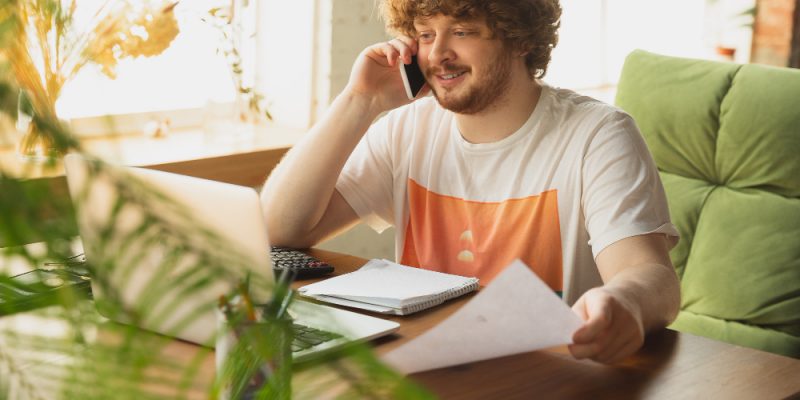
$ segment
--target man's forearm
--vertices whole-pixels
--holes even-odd
[[[656,330],[664,327],[674,320],[679,310],[680,304],[680,284],[673,267],[659,264],[641,264],[627,268],[615,275],[611,281],[606,284],[605,288],[620,294],[639,315],[645,332]]]
[[[275,243],[289,243],[311,231],[321,219],[334,192],[337,179],[347,159],[378,113],[367,99],[344,92],[336,98],[324,116],[306,135],[303,139],[292,148],[271,174],[265,185],[261,195],[263,207],[271,241]]]
[[[586,321],[573,335],[573,344],[569,346],[571,353],[577,358],[590,358],[598,362],[612,363],[622,360],[641,348],[645,338],[645,333],[662,328],[674,320],[680,306],[680,284],[669,257],[669,243],[665,235],[657,233],[627,237],[606,247],[596,257],[597,266],[605,285],[588,290],[573,304],[573,309]]]

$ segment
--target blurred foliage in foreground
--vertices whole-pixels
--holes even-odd
[[[96,241],[94,251],[113,252],[113,261],[102,264],[64,262],[76,257],[75,213],[65,189],[58,179],[26,179],[26,170],[7,170],[0,162],[0,247],[0,276],[0,292],[4,305],[0,319],[0,399],[95,399],[214,398],[222,384],[209,375],[213,349],[195,347],[134,328],[145,318],[167,321],[184,300],[223,281],[234,290],[250,264],[219,237],[203,227],[197,218],[154,189],[84,151],[79,142],[51,113],[34,111],[33,122],[55,147],[54,154],[81,153],[91,160],[90,180],[108,181],[118,195],[105,220],[107,234]],[[426,398],[430,396],[381,363],[365,345],[355,345],[293,369],[292,398],[317,398],[332,392],[343,398]],[[41,33],[19,24],[21,12],[31,6],[50,12],[56,30],[68,21],[71,1],[49,0],[0,0],[0,51],[0,100],[0,114],[5,121],[16,119],[21,80],[5,50],[31,51],[18,43]],[[104,292],[102,303],[89,300],[81,290],[59,290],[53,301],[55,305],[33,311],[8,305],[21,304],[34,288],[11,278],[9,266],[23,264],[43,269],[47,262],[59,264],[54,267],[92,278],[94,289]],[[152,278],[139,302],[125,307],[120,300],[120,289],[112,284],[111,274],[136,275],[136,260],[156,246],[165,254],[158,277],[178,273],[173,280]],[[246,379],[247,373],[273,355],[276,340],[265,330],[256,330],[240,340],[245,351],[233,352],[224,369],[235,379]],[[272,301],[280,301],[291,292],[274,286],[272,282],[254,280],[249,284],[273,293]],[[120,233],[115,224],[125,210],[139,214],[138,224]],[[215,304],[196,304],[195,312],[169,329],[178,329]],[[130,325],[110,322],[97,313],[98,306],[108,315],[131,321]],[[180,290],[179,297],[165,299],[157,295],[167,287]],[[15,131],[0,130],[0,143],[14,141]],[[253,398],[274,398],[267,383]],[[53,156],[45,164],[56,167],[61,161]],[[35,246],[18,246],[35,241]],[[109,48],[96,48],[102,54]]]

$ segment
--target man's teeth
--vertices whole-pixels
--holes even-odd
[[[456,73],[452,74],[442,75],[442,78],[446,80],[454,79],[455,78],[462,75],[464,73],[462,72],[460,73]]]

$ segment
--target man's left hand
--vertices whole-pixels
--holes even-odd
[[[588,291],[576,302],[572,308],[585,322],[573,335],[573,344],[569,345],[569,349],[573,356],[579,359],[588,358],[601,363],[615,363],[633,354],[643,345],[645,332],[639,308],[635,303],[628,301],[620,294],[607,287],[598,287]]]

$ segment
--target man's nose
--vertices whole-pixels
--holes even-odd
[[[450,47],[446,38],[441,35],[437,35],[433,42],[428,55],[428,60],[431,66],[440,66],[452,61],[455,59],[455,54]]]

